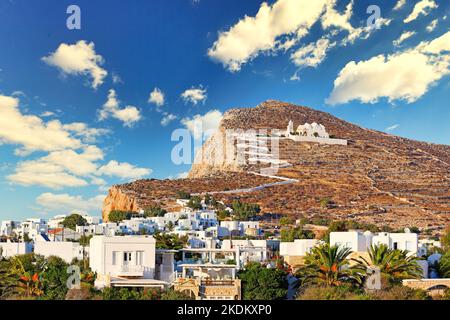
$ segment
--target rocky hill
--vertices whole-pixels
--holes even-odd
[[[202,152],[198,154],[187,179],[158,181],[148,180],[113,187],[105,201],[104,218],[111,209],[138,209],[154,202],[161,202],[169,207],[173,204],[175,191],[181,189],[192,192],[215,192],[215,197],[227,201],[240,197],[246,201],[259,203],[265,212],[277,212],[295,217],[318,216],[336,219],[350,219],[395,227],[416,226],[426,229],[441,229],[450,221],[450,146],[419,142],[360,127],[339,119],[327,113],[278,101],[267,101],[254,108],[233,109],[225,113],[218,131],[204,144]],[[250,152],[246,152],[245,162],[221,156],[230,142],[224,138],[229,130],[267,129],[270,136],[270,130],[277,129],[285,131],[289,119],[294,122],[295,127],[306,122],[323,124],[331,137],[348,140],[348,146],[295,141],[283,138],[278,140],[279,158],[289,164],[278,169],[274,178],[253,174],[262,168],[267,167],[267,163],[249,163]],[[231,148],[236,151],[238,142],[232,141]],[[263,187],[247,190],[232,190],[259,187]]]

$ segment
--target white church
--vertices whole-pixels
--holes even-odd
[[[330,144],[347,145],[347,140],[341,139],[337,139],[331,138],[324,125],[315,122],[311,123],[300,124],[294,132],[294,124],[291,119],[288,124],[286,132],[285,137],[289,138],[295,141],[312,142],[318,142],[324,144]]]

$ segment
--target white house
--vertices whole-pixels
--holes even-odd
[[[220,224],[219,235],[217,236],[223,237],[231,235],[239,236],[243,236],[247,234],[255,235],[259,235],[260,231],[259,222],[255,221],[221,221]]]
[[[89,255],[90,267],[97,275],[95,286],[98,288],[115,286],[163,287],[166,283],[162,281],[155,280],[155,251],[156,240],[151,236],[117,236],[113,237],[99,236],[95,236],[90,240]]]
[[[53,229],[60,228],[62,223],[67,216],[68,215],[57,215],[50,219],[49,219],[48,223],[48,227],[51,229]]]
[[[33,251],[33,246],[31,243],[21,242],[13,242],[7,241],[9,242],[0,242],[0,255],[5,258],[9,258],[13,256],[18,255],[30,253]]]
[[[369,231],[364,232],[356,231],[348,231],[346,232],[330,232],[330,245],[336,245],[349,248],[354,252],[364,252],[368,250],[371,245],[376,245],[385,244],[391,249],[407,250],[412,255],[418,255],[418,234],[409,232],[401,233],[394,233],[382,232],[374,234]]]
[[[345,247],[350,249],[354,252],[366,252],[371,245],[372,241],[373,234],[369,231],[365,232],[355,231],[348,231],[344,232],[330,232],[330,245],[332,246],[336,245],[341,247]]]
[[[373,245],[385,244],[392,249],[407,250],[410,255],[418,255],[418,234],[414,233],[392,233],[382,232],[373,236],[372,241]]]
[[[13,230],[18,236],[19,236],[23,238],[26,233],[32,240],[36,240],[37,237],[41,234],[45,234],[48,230],[48,226],[47,222],[43,219],[37,218],[31,218],[21,222],[19,227]]]
[[[0,236],[11,236],[12,233],[14,229],[20,227],[20,222],[16,221],[8,220],[4,220],[6,221],[2,221],[0,227]]]
[[[311,251],[312,248],[316,246],[320,243],[320,241],[316,239],[295,239],[294,242],[281,242],[280,245],[280,255],[283,256],[304,256]]]
[[[41,241],[37,241],[34,246],[34,253],[47,257],[51,256],[55,256],[59,257],[68,263],[71,263],[73,259],[83,260],[83,247],[79,243],[75,242],[65,242]]]

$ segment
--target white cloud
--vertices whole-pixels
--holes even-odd
[[[348,31],[348,35],[346,41],[353,42],[361,35],[365,28],[355,28],[351,25],[350,20],[353,14],[353,1],[350,1],[347,5],[344,13],[342,14],[338,12],[335,8],[337,0],[328,0],[326,6],[326,10],[321,19],[322,27],[325,29],[332,28],[336,28]]]
[[[71,136],[71,133],[62,125],[60,121],[56,120],[45,122],[39,117],[32,115],[23,115],[19,109],[19,99],[0,95],[0,141],[12,144],[21,145],[20,149],[16,149],[16,154],[24,155],[36,151],[51,151],[60,150],[68,148],[77,149],[83,145],[81,141]]]
[[[156,86],[153,91],[150,94],[148,100],[149,103],[152,103],[159,107],[163,106],[165,102],[165,97],[164,93],[158,88]]]
[[[42,58],[43,61],[52,66],[59,68],[64,74],[77,75],[90,75],[92,78],[92,87],[95,89],[103,83],[104,79],[107,75],[107,71],[99,66],[103,64],[104,60],[101,56],[96,54],[95,50],[95,46],[93,42],[88,43],[83,40],[81,40],[72,45],[63,43],[59,45],[56,51],[47,56]]]
[[[119,120],[123,122],[123,125],[127,127],[131,127],[142,118],[140,111],[138,108],[129,105],[121,109],[119,105],[119,100],[117,99],[117,95],[114,89],[110,89],[109,91],[107,100],[103,106],[103,107],[99,112],[99,120],[104,120],[111,116],[112,117]]]
[[[406,4],[406,0],[398,0],[398,1],[393,9],[394,10],[399,10]]]
[[[218,39],[208,51],[208,56],[212,59],[221,63],[231,72],[235,72],[240,70],[242,65],[252,60],[261,53],[270,51],[276,48],[280,41],[282,36],[305,35],[307,30],[315,23],[323,11],[326,0],[278,0],[272,6],[263,1],[255,17],[246,16],[228,30],[229,31],[219,32]]]
[[[89,185],[84,179],[77,177],[66,172],[60,167],[54,164],[40,163],[25,162],[19,163],[15,173],[7,177],[8,180],[14,183],[25,186],[39,185],[53,189],[60,189],[66,187],[81,187]]]
[[[113,72],[112,75],[112,80],[114,84],[123,84],[123,80],[121,78],[117,73]]]
[[[84,141],[82,142],[90,143],[94,143],[97,139],[97,137],[100,137],[106,135],[110,133],[110,130],[106,129],[96,128],[92,128],[88,127],[85,123],[77,122],[73,123],[69,124],[63,125],[63,128],[68,131],[73,133],[74,136],[79,137]]]
[[[43,112],[41,115],[40,113],[40,117],[51,117],[55,115],[55,113],[50,111],[47,111]]]
[[[398,46],[403,42],[416,34],[416,32],[414,31],[405,31],[405,32],[401,34],[401,35],[398,39],[393,41],[393,44],[396,46]]]
[[[82,153],[75,152],[74,150],[51,151],[48,155],[37,159],[20,162],[17,166],[14,174],[8,176],[7,179],[11,182],[26,186],[37,185],[43,186],[54,189],[59,189],[65,187],[77,187],[86,186],[87,182],[82,178],[96,173],[97,167],[96,161],[103,159],[103,152],[95,146],[86,146]]]
[[[412,12],[411,13],[408,17],[404,19],[404,23],[408,23],[415,20],[421,15],[427,16],[433,8],[434,9],[438,7],[438,5],[432,0],[422,0],[415,4],[415,5]]]
[[[335,43],[330,44],[330,40],[325,38],[320,38],[317,42],[309,44],[298,49],[298,50],[291,54],[291,59],[296,66],[303,67],[316,67],[325,59],[327,51],[335,45]]]
[[[190,118],[185,118],[180,121],[193,135],[196,140],[200,139],[204,136],[209,136],[218,128],[223,116],[219,110],[209,110],[206,114],[202,115],[198,114]]]
[[[386,97],[389,101],[398,100],[405,100],[409,103],[414,102],[426,93],[432,85],[450,72],[450,31],[430,42],[423,42],[414,48],[386,56],[382,55],[376,56],[368,60],[359,62],[351,61],[342,69],[334,82],[334,89],[326,102],[333,105],[344,103],[354,100],[359,100],[364,103],[376,103],[380,97]]]
[[[122,179],[139,179],[149,175],[153,172],[151,169],[142,168],[138,168],[128,163],[120,163],[114,160],[112,160],[107,164],[103,166],[98,169],[98,174],[100,175],[113,176],[118,177]]]
[[[438,19],[436,19],[432,21],[426,28],[426,29],[428,32],[432,32],[437,26],[438,22]]]
[[[197,87],[199,88],[192,87],[191,89],[188,89],[181,94],[181,96],[185,103],[193,103],[191,104],[196,105],[200,102],[204,102],[207,98],[206,88],[204,90],[202,86]]]
[[[177,119],[177,116],[169,113],[166,113],[163,117],[161,121],[161,125],[164,126],[166,126],[171,122],[176,119]]]
[[[85,199],[84,197],[80,196],[74,196],[67,194],[63,194],[43,193],[36,198],[36,202],[43,210],[51,212],[59,211],[60,212],[69,213],[74,211],[91,212],[101,212],[102,206],[106,195],[98,195],[94,197]]]
[[[391,126],[390,126],[385,129],[385,131],[389,132],[394,130],[398,128],[399,126],[399,124],[395,124]]]

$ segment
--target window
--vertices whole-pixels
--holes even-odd
[[[118,252],[117,251],[113,251],[112,254],[112,265],[116,265],[117,263],[117,256]]]
[[[124,252],[124,262],[130,262],[131,260],[131,252]]]
[[[144,253],[143,251],[137,251],[136,254],[136,264],[137,266],[141,266],[143,265],[143,261]]]
[[[398,249],[398,244],[399,243],[395,242],[393,244],[393,249],[396,250]]]

